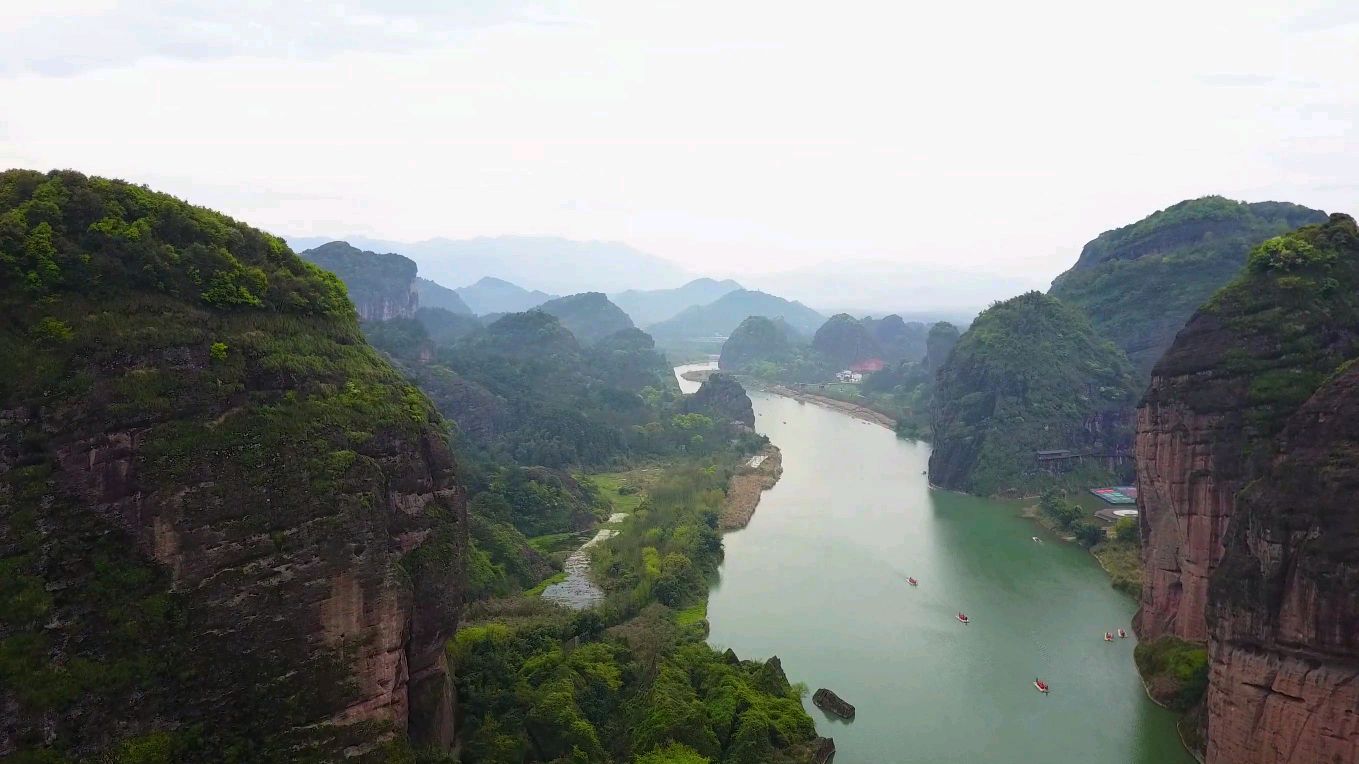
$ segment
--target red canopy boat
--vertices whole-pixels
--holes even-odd
[[[956,616],[957,620],[965,624],[970,623],[970,618],[963,613],[959,611]]]
[[[913,577],[909,577],[907,581],[909,585],[914,586],[918,586],[918,580]]]
[[[1104,636],[1104,640],[1107,642],[1113,641],[1113,637],[1112,633],[1108,632],[1106,632]]]
[[[1126,638],[1127,636],[1126,632],[1124,630],[1120,628],[1117,633],[1118,633],[1119,638]]]
[[[1049,692],[1049,687],[1047,683],[1039,679],[1035,679],[1033,683],[1036,689],[1040,692],[1046,694]]]

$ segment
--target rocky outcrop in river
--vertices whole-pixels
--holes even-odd
[[[813,694],[813,703],[818,707],[843,719],[853,719],[855,715],[855,707],[842,699],[834,692],[825,688],[820,688]]]
[[[687,413],[700,413],[711,417],[719,423],[738,422],[750,428],[754,427],[755,417],[752,403],[745,390],[737,379],[729,374],[717,372],[710,375],[703,382],[698,391],[683,401],[682,408]]]

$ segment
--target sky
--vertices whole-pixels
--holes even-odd
[[[1041,287],[1072,263],[1085,241],[1182,199],[1212,194],[1247,200],[1288,200],[1332,211],[1359,212],[1359,2],[1200,0],[976,2],[482,2],[332,0],[328,2],[50,0],[0,6],[0,167],[70,168],[144,183],[285,236],[362,234],[393,240],[526,234],[621,241],[714,275],[767,272],[856,259],[982,274]]]

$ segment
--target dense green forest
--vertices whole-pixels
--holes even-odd
[[[629,316],[600,292],[587,292],[553,299],[540,305],[536,309],[554,316],[582,345],[591,345],[603,339],[622,331],[635,328]]]
[[[982,495],[1009,493],[1031,495],[1053,481],[1080,486],[1127,477],[1123,467],[1110,468],[1108,454],[1125,452],[1131,445],[1131,414],[1138,398],[1131,368],[1121,350],[1099,336],[1081,312],[1041,293],[1033,292],[990,306],[964,333],[937,374],[932,404],[933,449],[929,475],[935,484]],[[1048,465],[1037,462],[1037,452],[1061,449],[1081,458]]]
[[[423,321],[392,321],[366,326],[373,343],[391,354],[459,427],[457,437],[470,499],[469,592],[477,601],[450,649],[466,719],[464,759],[473,762],[571,761],[744,762],[808,761],[815,729],[778,663],[756,664],[718,653],[704,644],[701,613],[722,556],[717,518],[731,470],[765,441],[749,430],[732,430],[731,419],[751,420],[748,399],[738,385],[704,385],[708,397],[680,398],[670,369],[648,335],[634,328],[618,331],[584,348],[554,315],[535,310],[506,316],[447,342],[436,342]],[[652,479],[616,488],[639,500],[620,534],[597,549],[593,566],[608,595],[602,609],[578,614],[535,598],[586,532],[616,512],[621,494],[602,491],[592,479],[563,470],[637,467]]]
[[[1290,203],[1271,202],[1247,203],[1212,196],[1178,203],[1130,225],[1102,234],[1085,246],[1076,265],[1053,281],[1051,295],[1086,311],[1096,329],[1124,350],[1143,381],[1193,312],[1219,288],[1233,279],[1241,270],[1251,249],[1266,239],[1307,224],[1325,221],[1325,213]]]

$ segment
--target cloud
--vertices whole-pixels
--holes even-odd
[[[397,0],[391,3],[366,0],[263,2],[259,0],[224,0],[212,3],[153,0],[146,2],[66,2],[50,7],[0,10],[0,75],[27,72],[48,76],[67,76],[98,69],[128,66],[147,59],[208,61],[240,56],[312,60],[352,51],[398,52],[447,44],[469,30],[510,23],[547,24],[561,23],[548,9],[519,0],[464,0],[447,4],[433,0]]]

